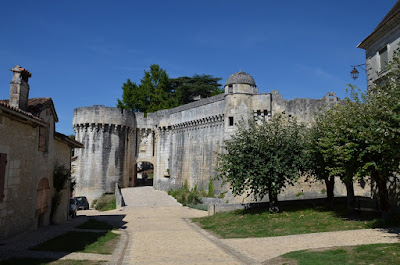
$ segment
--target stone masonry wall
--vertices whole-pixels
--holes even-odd
[[[39,127],[38,125],[0,112],[0,153],[7,154],[7,161],[5,177],[4,198],[3,202],[0,202],[0,238],[6,238],[21,232],[29,230],[33,230],[40,226],[48,225],[50,222],[51,199],[54,193],[53,186],[53,171],[56,160],[59,164],[63,164],[69,169],[70,149],[65,143],[57,142],[54,137],[54,119],[53,112],[48,108],[40,112],[40,118],[48,122],[48,144],[47,151],[38,151],[39,135]],[[40,217],[35,215],[37,199],[37,191],[39,183],[42,178],[47,178],[50,186],[47,201],[48,207],[44,214]],[[55,223],[60,223],[67,220],[68,206],[68,193],[64,191],[61,205],[56,213]]]
[[[76,139],[84,144],[84,148],[76,151],[77,158],[76,181],[77,185],[75,191],[75,196],[87,196],[90,201],[99,197],[105,193],[113,193],[116,182],[123,186],[128,186],[129,178],[133,174],[132,155],[135,144],[135,133],[134,135],[135,118],[133,113],[122,111],[118,109],[101,106],[85,107],[74,110],[74,128],[76,135]]]
[[[156,151],[155,188],[165,190],[174,187],[180,187],[186,180],[191,188],[197,185],[201,188],[207,187],[210,176],[215,176],[216,155],[223,143],[224,137],[224,115],[225,103],[223,95],[219,95],[214,97],[191,103],[180,107],[165,111],[155,113],[159,118],[159,125],[156,135],[157,146]]]

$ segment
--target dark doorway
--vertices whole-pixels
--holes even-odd
[[[153,186],[154,168],[153,164],[149,162],[138,162],[136,165],[136,172],[135,185],[133,186]]]

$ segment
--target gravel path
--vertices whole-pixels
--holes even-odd
[[[130,188],[122,190],[125,201],[127,205],[124,211],[126,215],[127,229],[131,238],[131,242],[128,253],[123,260],[123,264],[240,264],[241,262],[197,232],[183,219],[186,218],[198,217],[207,215],[206,212],[183,207],[162,191],[156,191],[151,187],[141,187],[139,188]]]
[[[122,189],[127,206],[123,212],[127,215],[124,220],[127,224],[129,234],[132,239],[128,248],[128,255],[124,260],[124,264],[259,264],[288,252],[313,248],[323,248],[339,246],[347,246],[377,243],[389,243],[400,242],[398,232],[379,229],[369,229],[307,234],[276,237],[236,239],[220,239],[201,229],[190,222],[190,218],[206,216],[206,212],[181,206],[164,192],[154,190],[150,187]]]
[[[318,248],[324,248],[340,246],[348,246],[379,243],[391,243],[400,242],[398,233],[388,231],[379,229],[363,229],[361,230],[340,231],[334,232],[316,233],[285,236],[261,238],[231,239],[222,239],[221,241],[225,244],[246,256],[251,257],[258,262],[262,262],[284,254],[288,252],[307,249]]]

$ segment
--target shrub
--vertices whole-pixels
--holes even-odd
[[[109,210],[116,209],[116,200],[114,194],[103,194],[94,204],[94,208],[97,210],[101,211],[105,211]]]
[[[214,187],[213,184],[213,180],[211,176],[210,179],[208,186],[208,197],[214,197],[215,195]]]
[[[201,203],[201,201],[200,196],[201,196],[203,192],[198,190],[198,186],[196,185],[191,189],[189,189],[188,183],[186,179],[185,181],[181,188],[179,189],[174,190],[172,189],[168,191],[168,194],[173,197],[180,203],[185,206],[189,204],[196,204]]]

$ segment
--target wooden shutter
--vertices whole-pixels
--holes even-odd
[[[381,71],[385,70],[386,66],[387,68],[388,60],[388,55],[387,46],[384,47],[384,48],[379,51],[380,61],[380,69]]]
[[[43,152],[46,151],[46,143],[45,132],[45,128],[43,127],[39,127],[39,139],[38,150]]]
[[[4,196],[5,178],[6,169],[7,159],[7,154],[1,153],[0,154],[0,202],[3,202]]]

